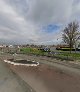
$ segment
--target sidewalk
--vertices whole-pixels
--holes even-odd
[[[28,85],[14,73],[13,74],[12,70],[10,70],[8,66],[3,62],[2,63],[0,58],[0,92],[34,92],[30,86]]]

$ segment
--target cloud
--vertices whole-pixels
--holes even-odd
[[[72,10],[72,8],[73,0],[35,0],[30,3],[32,3],[34,4],[30,6],[30,9],[28,17],[29,18],[32,20],[34,20],[32,21],[39,24],[52,23],[50,22],[54,23],[52,22],[57,23],[64,23],[64,22],[69,20],[71,16]]]
[[[80,21],[80,1],[78,0],[0,0],[0,38],[2,43],[2,39],[4,42],[13,43],[42,43],[47,44],[55,43],[58,41],[55,39],[60,38],[61,38],[61,31],[65,26],[68,23],[74,20]],[[59,28],[57,30],[53,27],[55,26],[59,26]],[[45,32],[43,31],[43,27],[47,27],[45,29]],[[49,28],[49,25],[53,25],[51,26]]]
[[[27,41],[25,40],[33,40],[31,39],[36,40],[38,37],[35,33],[37,29],[35,26],[36,25],[31,24],[30,22],[26,22],[25,18],[19,14],[18,15],[17,11],[15,11],[14,7],[11,6],[4,1],[2,0],[0,0],[1,1],[0,4],[0,32],[3,37],[4,40],[4,38],[8,39],[12,39],[12,42],[14,40],[18,41],[16,40],[22,40],[23,42],[23,43]]]

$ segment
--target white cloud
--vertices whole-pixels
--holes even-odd
[[[73,4],[73,0],[35,0],[31,2],[30,6],[30,10],[28,14],[29,14],[28,17],[29,18],[34,22],[40,24],[40,23],[43,24],[51,22],[54,23],[52,22],[57,23],[65,23],[65,21],[68,21],[71,17]]]
[[[18,14],[14,9],[14,8],[7,4],[5,1],[1,0],[0,1],[0,15],[2,15],[4,16],[0,16],[1,21],[0,24],[1,28],[0,26],[0,34],[1,32],[0,36],[1,34],[4,40],[4,38],[8,39],[6,38],[10,39],[11,39],[11,38],[15,40],[15,38],[19,40],[20,39],[22,39],[23,40],[23,38],[26,38],[24,40],[32,40],[33,39],[34,40],[38,39],[38,37],[35,32],[36,32],[36,27],[32,24],[31,23],[26,21],[25,18]],[[13,33],[15,30],[15,36]],[[24,42],[26,42],[26,41],[22,41]]]
[[[2,39],[10,42],[11,40],[12,42],[15,41],[17,43],[23,43],[28,42],[28,43],[32,42],[39,43],[43,42],[48,43],[52,41],[52,44],[54,41],[55,43],[57,38],[61,38],[61,31],[60,31],[65,25],[71,21],[75,20],[75,19],[79,21],[80,11],[80,2],[77,0],[0,0],[0,37],[1,41]],[[42,31],[41,28],[44,26],[49,25],[47,24],[52,24],[61,25],[61,29],[59,29],[59,31],[52,33],[47,33]]]

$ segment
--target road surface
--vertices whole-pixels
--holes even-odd
[[[18,76],[7,66],[8,65],[4,63],[0,57],[0,92],[34,92],[30,86],[26,83]]]

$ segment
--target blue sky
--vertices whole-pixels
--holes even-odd
[[[50,33],[50,34],[56,31],[59,31],[60,30],[60,26],[55,24],[49,24],[49,25],[42,27],[42,30],[46,33]]]
[[[0,0],[0,42],[3,43],[8,43],[13,44],[11,43],[24,44],[30,43],[41,44],[53,44],[57,43],[57,39],[60,39],[59,42],[61,42],[61,37],[62,31],[65,26],[70,22],[75,20],[79,22],[80,24],[80,0]]]

